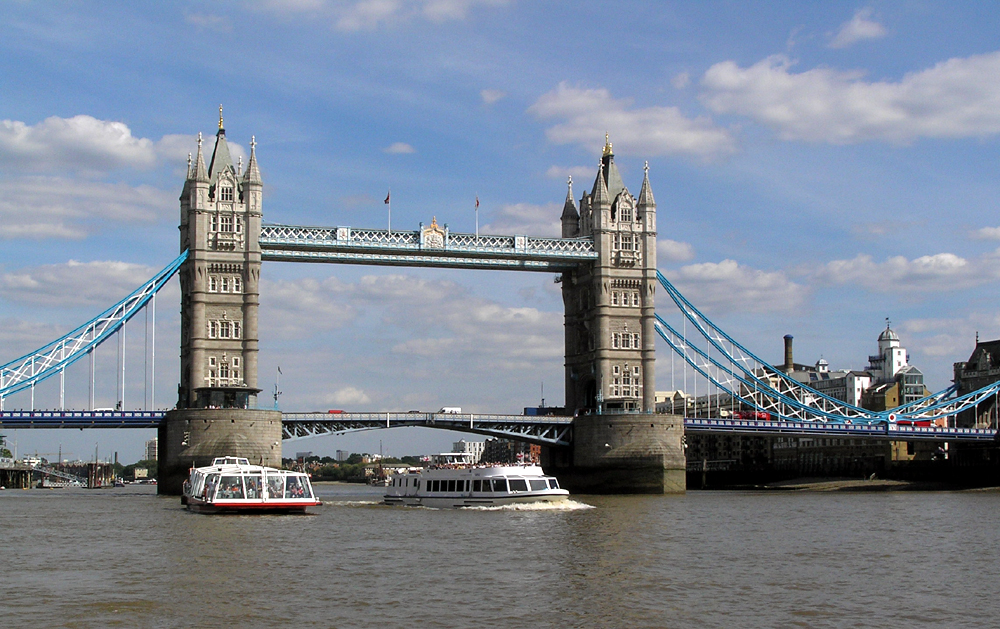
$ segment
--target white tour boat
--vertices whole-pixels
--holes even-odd
[[[545,475],[538,465],[510,466],[450,466],[432,467],[419,471],[392,475],[384,499],[385,504],[442,508],[507,505],[508,504],[567,500],[569,491],[560,488],[555,477]]]
[[[321,504],[314,494],[307,474],[250,464],[247,458],[229,457],[219,457],[209,466],[192,469],[189,479],[184,484],[182,501],[190,510],[203,513],[276,513],[305,512],[306,508]]]

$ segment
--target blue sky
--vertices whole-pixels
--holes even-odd
[[[42,345],[118,300],[177,255],[178,197],[196,133],[214,134],[220,102],[234,153],[245,155],[253,135],[265,186],[265,220],[278,223],[380,227],[388,220],[382,200],[391,186],[393,228],[412,229],[434,217],[457,231],[473,231],[478,194],[482,232],[555,235],[568,174],[577,197],[591,185],[607,130],[627,186],[637,194],[646,160],[658,206],[659,266],[693,302],[757,354],[780,363],[782,335],[794,334],[798,363],[825,357],[833,368],[863,368],[887,316],[934,391],[949,384],[952,363],[969,357],[976,337],[1000,338],[1000,313],[995,296],[1000,273],[997,136],[1000,131],[1000,11],[995,3],[631,2],[541,2],[489,0],[275,0],[258,2],[104,4],[7,2],[0,6],[0,343],[5,362]],[[269,393],[280,364],[284,409],[426,410],[455,405],[477,412],[516,412],[529,404],[562,402],[561,297],[551,275],[267,263],[263,272],[260,383]],[[125,461],[137,459],[145,432],[16,431],[20,452],[55,451],[60,442],[75,456],[118,450]],[[393,455],[444,448],[453,436],[429,431],[386,432],[286,443],[286,451],[376,450],[379,438]],[[177,378],[177,289],[173,285],[158,299],[156,406],[172,406]],[[143,323],[129,330],[127,406],[141,405],[152,377],[143,376]],[[114,404],[114,346],[99,351],[98,405]],[[86,404],[88,372],[81,367],[67,389],[70,406]],[[659,347],[658,389],[670,388],[668,348]],[[58,385],[41,385],[35,405],[55,407]]]

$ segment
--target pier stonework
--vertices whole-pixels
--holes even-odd
[[[257,385],[259,284],[261,263],[262,184],[253,141],[245,173],[241,163],[234,165],[226,139],[220,107],[219,127],[210,164],[206,169],[200,133],[196,158],[189,161],[187,177],[180,198],[180,250],[188,250],[188,257],[178,272],[181,290],[181,368],[177,407],[165,419],[160,442],[161,467],[178,472],[191,461],[208,459],[199,452],[211,450],[214,456],[240,456],[280,465],[280,413],[271,410],[272,420],[276,415],[275,429],[261,432],[255,422],[262,411],[256,411]],[[206,440],[174,438],[187,433],[196,434],[189,425],[208,418],[212,427]],[[174,493],[175,480],[165,479],[161,471],[160,493]]]
[[[573,490],[615,493],[667,493],[685,491],[685,464],[682,442],[682,418],[655,413],[655,360],[656,208],[646,169],[638,198],[631,195],[618,172],[610,141],[606,143],[592,191],[581,196],[579,211],[573,198],[571,180],[561,219],[563,238],[592,238],[598,259],[561,275],[565,315],[565,391],[567,412],[574,413],[574,444],[569,455],[553,453],[549,464]]]

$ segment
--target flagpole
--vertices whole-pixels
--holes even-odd
[[[476,234],[476,240],[479,241],[479,231],[478,216],[479,202],[478,195],[476,195],[475,212]]]
[[[389,189],[386,197],[384,201],[388,208],[388,232],[391,236],[391,189]]]

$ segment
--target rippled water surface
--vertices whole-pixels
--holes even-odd
[[[7,627],[728,627],[930,627],[949,626],[994,627],[1000,623],[1000,493],[807,493],[691,492],[682,496],[579,497],[567,508],[439,510],[378,505],[379,489],[347,485],[318,485],[324,504],[307,516],[210,516],[187,513],[176,498],[157,497],[154,488],[0,491],[0,542],[4,586],[0,601],[0,625]]]

